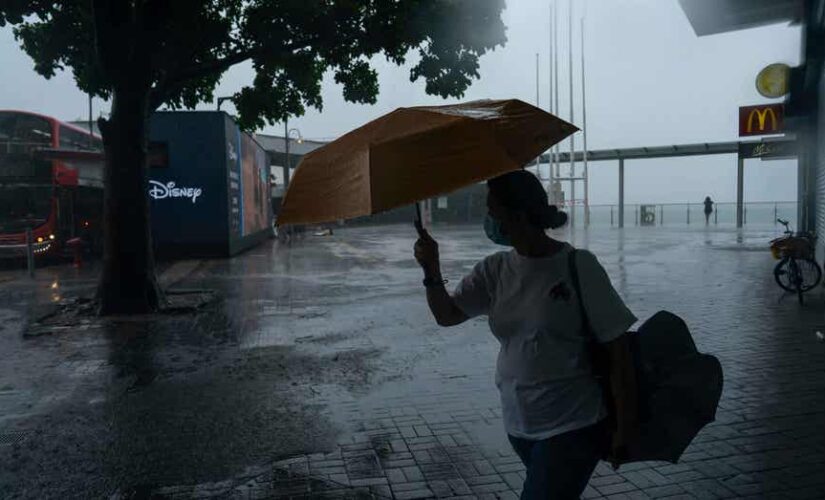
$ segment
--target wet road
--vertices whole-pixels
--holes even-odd
[[[447,330],[435,326],[426,307],[419,270],[411,258],[412,228],[398,226],[340,230],[331,237],[309,237],[286,248],[271,241],[234,259],[182,262],[166,268],[163,277],[173,290],[215,289],[221,298],[198,313],[100,320],[77,320],[46,329],[32,323],[61,298],[92,293],[94,270],[43,269],[34,284],[11,272],[0,279],[0,498],[174,497],[303,495],[316,498],[329,489],[338,497],[365,493],[401,498],[470,495],[506,498],[518,489],[521,471],[502,432],[493,372],[497,344],[481,319]],[[629,478],[600,469],[588,497],[633,493],[662,498],[664,493],[729,497],[789,489],[789,477],[803,499],[816,485],[808,468],[825,461],[825,440],[813,424],[825,418],[825,344],[816,342],[813,330],[823,327],[823,298],[818,290],[804,309],[782,295],[773,280],[766,243],[776,232],[773,227],[762,230],[671,229],[658,227],[560,235],[595,252],[637,316],[644,318],[663,308],[685,317],[701,350],[718,355],[726,369],[726,385],[719,419],[691,448],[685,470],[649,469],[672,481],[647,484],[628,470]],[[440,241],[445,276],[456,282],[482,256],[497,250],[476,227],[437,227],[433,233]],[[297,474],[282,476],[273,464],[288,464]]]

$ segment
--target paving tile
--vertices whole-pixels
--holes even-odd
[[[518,473],[512,472],[500,474],[509,487],[514,490],[519,489],[523,487],[524,481],[519,475]]]
[[[477,485],[489,484],[502,482],[502,477],[497,474],[488,475],[478,476],[468,478],[464,478],[467,483],[472,486]]]
[[[627,481],[623,475],[617,475],[603,476],[595,477],[590,480],[589,484],[596,487],[622,483],[627,482]]]
[[[420,467],[416,465],[412,466],[407,466],[402,468],[404,474],[408,481],[420,481],[424,480],[424,476]]]
[[[472,491],[466,481],[462,479],[448,479],[447,482],[451,489],[454,495],[460,496],[465,495],[472,495]]]
[[[664,498],[686,493],[685,489],[680,486],[676,484],[661,486],[657,486],[649,488],[643,489],[642,491],[652,498]]]
[[[409,482],[403,483],[391,484],[391,489],[396,492],[401,491],[405,491],[422,490],[427,488],[427,484],[426,481],[417,481],[413,482]]]
[[[638,488],[632,484],[628,482],[623,482],[609,485],[601,486],[597,486],[596,488],[602,495],[606,496],[618,493],[623,493],[636,490]]]
[[[476,494],[491,493],[497,493],[507,491],[511,488],[506,483],[502,482],[498,482],[496,483],[482,484],[474,485],[470,485],[471,490]]]
[[[391,484],[408,482],[408,480],[402,469],[398,468],[392,469],[385,469],[385,473],[388,480]]]
[[[393,497],[397,500],[411,500],[432,498],[434,495],[430,489],[426,489],[410,490],[412,491],[395,492]]]

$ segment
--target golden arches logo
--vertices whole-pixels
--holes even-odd
[[[750,112],[747,122],[747,133],[753,133],[754,118],[756,118],[759,126],[758,131],[762,132],[766,130],[766,125],[769,116],[771,120],[771,125],[770,131],[776,131],[778,128],[778,120],[773,108],[765,108],[761,109],[757,108]]]

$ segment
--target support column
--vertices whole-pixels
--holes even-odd
[[[736,220],[737,228],[742,228],[744,223],[744,205],[743,201],[744,185],[744,158],[738,158],[737,179],[737,190],[736,213]]]
[[[797,230],[815,232],[817,228],[816,217],[816,206],[819,202],[816,195],[816,180],[815,176],[817,144],[812,140],[815,136],[816,122],[811,122],[800,127],[797,133],[799,145],[797,164],[798,193],[797,222]]]
[[[624,228],[624,210],[625,206],[624,199],[624,159],[620,157],[619,162],[619,206],[618,210],[619,228]]]

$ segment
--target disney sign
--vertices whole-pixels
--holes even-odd
[[[149,180],[149,187],[148,194],[154,199],[177,198],[186,198],[191,199],[193,205],[203,192],[201,188],[186,187],[176,187],[176,183],[172,181],[168,182],[165,184],[153,180]]]

